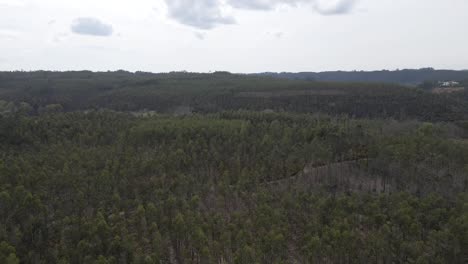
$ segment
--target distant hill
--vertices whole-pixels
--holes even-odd
[[[56,111],[77,111],[93,109],[110,109],[120,111],[153,111],[163,113],[183,114],[188,112],[207,113],[235,110],[266,111],[306,113],[325,113],[331,115],[343,115],[362,118],[380,118],[413,119],[429,121],[443,121],[464,120],[468,119],[468,91],[462,91],[455,94],[447,93],[433,93],[429,90],[388,83],[352,82],[334,82],[293,80],[266,76],[230,74],[226,72],[207,74],[180,72],[154,74],[141,72],[133,73],[123,71],[111,72],[43,72],[0,72],[0,113],[19,108],[27,108],[28,112],[37,113]]]
[[[271,72],[260,73],[260,75],[265,75],[269,76],[289,79],[302,80],[327,81],[350,82],[376,82],[395,83],[407,85],[418,85],[426,81],[446,81],[450,80],[459,81],[468,80],[468,70],[457,71],[453,70],[436,70],[432,68],[425,68],[421,69],[408,69],[391,71],[387,70],[377,71],[339,71],[317,72],[300,72],[296,73],[286,72],[277,73]]]

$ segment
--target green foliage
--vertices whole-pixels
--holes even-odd
[[[152,111],[185,115],[193,113],[211,113],[230,110],[239,110],[311,113],[324,113],[332,115],[344,115],[352,117],[369,118],[415,119],[429,121],[444,121],[463,120],[468,117],[468,103],[467,90],[461,97],[458,93],[452,94],[433,94],[428,90],[406,87],[394,84],[374,83],[345,83],[317,82],[281,79],[257,75],[240,75],[223,73],[203,74],[181,72],[153,74],[139,72],[133,73],[120,71],[95,73],[89,72],[0,72],[0,107],[0,113],[18,111],[20,102],[26,102],[34,109],[25,111],[34,114],[43,114],[70,111],[98,109],[110,109],[118,111],[134,111],[140,114],[146,114]]]
[[[0,244],[0,263],[11,264],[19,264],[19,260],[16,255],[16,251],[15,248],[4,241],[3,240]]]
[[[37,116],[9,115],[0,118],[0,263],[175,263],[320,263],[398,263],[415,262],[464,263],[468,226],[466,186],[467,182],[468,147],[458,126],[436,123],[398,122],[387,120],[361,120],[338,117],[285,113],[266,113],[238,111],[179,117],[157,115],[146,117],[114,112],[90,111],[91,112],[52,113]]]

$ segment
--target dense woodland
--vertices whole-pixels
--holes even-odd
[[[372,71],[339,71],[317,72],[311,72],[289,73],[291,72],[273,73],[269,72],[260,74],[263,75],[289,79],[304,80],[327,81],[350,82],[376,82],[395,83],[409,85],[417,85],[426,81],[460,81],[468,79],[468,70],[463,70],[459,71],[453,70],[436,70],[432,68],[423,68],[419,69],[388,70]]]
[[[0,73],[0,243],[0,263],[240,263],[465,263],[468,259],[468,129],[466,94],[435,94],[419,89],[387,84],[329,83],[283,80],[266,77],[242,76],[225,73],[205,74],[178,73],[162,74],[117,72],[109,73],[74,72]]]
[[[140,72],[132,73],[123,71],[96,73],[85,71],[81,72],[0,72],[0,99],[6,102],[27,103],[33,113],[54,110],[74,111],[106,108],[119,111],[135,111],[150,110],[167,113],[186,113],[190,112],[209,113],[232,110],[270,111],[308,113],[322,113],[360,118],[371,118],[416,119],[426,121],[451,121],[468,119],[468,90],[454,94],[434,94],[423,89],[403,87],[395,84],[375,83],[340,83],[301,81],[246,75],[237,75],[224,72],[205,74],[179,72],[156,74]]]

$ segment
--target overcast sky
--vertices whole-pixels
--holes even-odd
[[[0,70],[118,70],[163,72],[184,70],[202,72],[221,70],[236,72],[292,71],[367,70],[428,67],[452,69],[468,69],[468,0],[125,0],[0,0]]]

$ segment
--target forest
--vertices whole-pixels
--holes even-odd
[[[339,71],[317,72],[304,72],[294,73],[286,72],[276,73],[270,72],[262,73],[261,75],[300,80],[330,81],[341,82],[379,82],[394,83],[414,86],[426,81],[459,81],[468,80],[468,70],[438,70],[431,68],[423,68],[419,69],[386,70],[374,71]]]
[[[411,119],[434,122],[441,121],[456,121],[468,119],[468,89],[455,93],[435,94],[425,89],[389,83],[343,82],[322,82],[273,78],[268,76],[240,75],[227,72],[204,73],[174,72],[157,74],[141,72],[132,73],[124,71],[110,72],[54,72],[41,71],[37,72],[0,72],[0,107],[0,111],[10,111],[15,109],[14,105],[22,104],[33,114],[46,111],[84,111],[102,109],[129,112],[154,111],[162,113],[214,113],[222,111],[244,110],[304,113],[322,113],[334,116],[341,115],[353,118],[391,118],[400,120]],[[8,109],[3,109],[9,104]]]
[[[0,263],[118,264],[123,263],[211,264],[234,263],[465,263],[468,259],[468,92],[438,94],[419,88],[386,83],[328,82],[281,79],[265,76],[239,75],[222,72],[207,74],[180,72],[154,74],[141,72],[4,72],[0,73]]]

